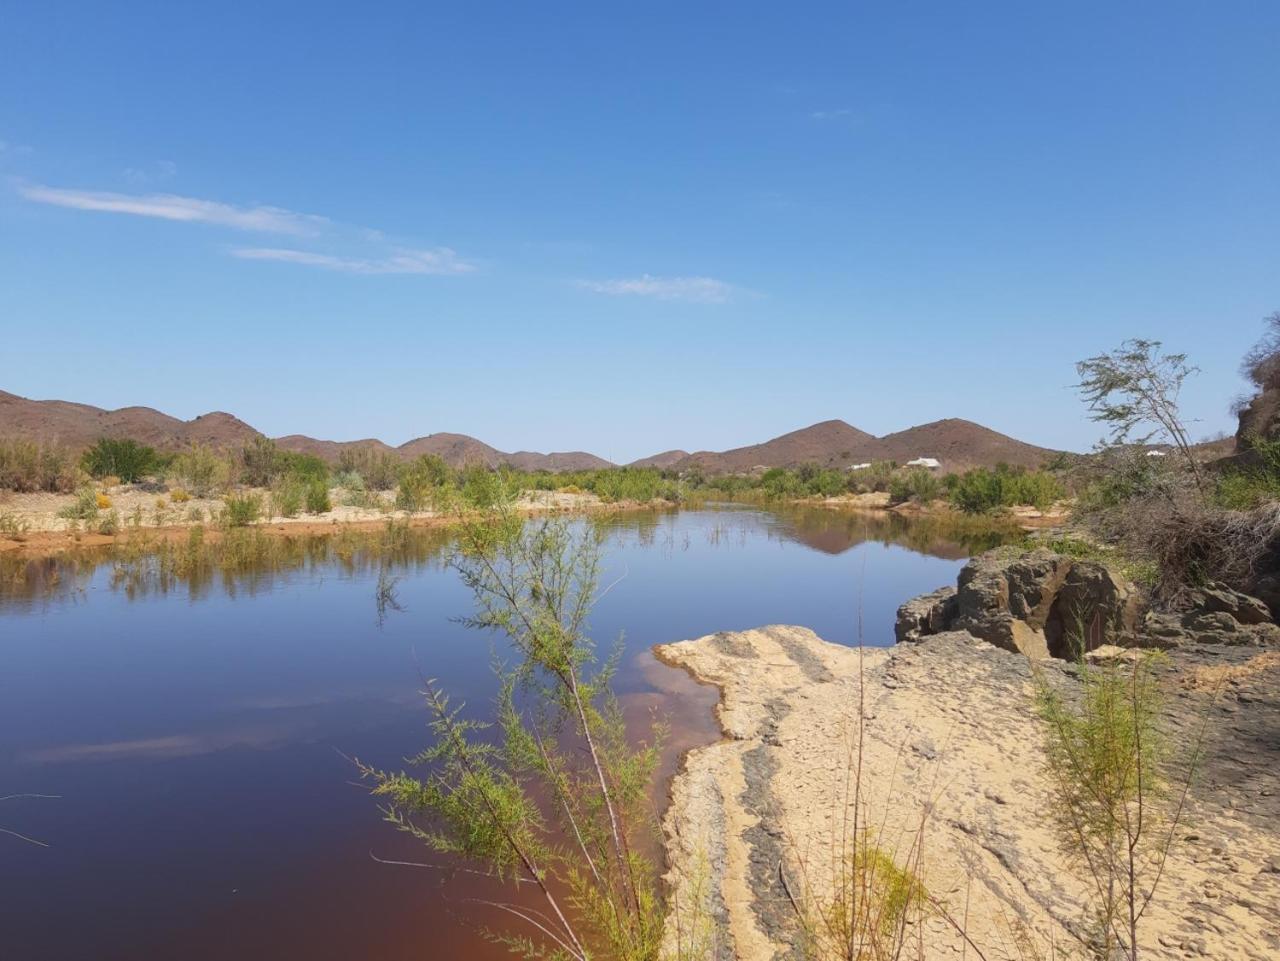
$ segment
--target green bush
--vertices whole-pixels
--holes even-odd
[[[233,469],[231,462],[208,446],[194,445],[173,457],[166,471],[166,476],[169,481],[178,483],[186,490],[200,497],[206,497],[211,493],[226,486],[230,481]]]
[[[0,440],[0,489],[27,492],[45,491],[63,493],[75,490],[82,476],[70,451],[60,446],[19,439]]]
[[[390,490],[396,486],[401,465],[400,459],[393,454],[370,446],[344,449],[339,456],[339,470],[345,473],[356,473],[362,478],[368,490]]]
[[[329,512],[332,508],[327,482],[319,478],[311,478],[306,483],[306,491],[305,495],[306,509],[308,513],[316,514]]]
[[[889,482],[888,488],[891,503],[896,504],[911,501],[922,503],[928,503],[941,497],[944,489],[941,481],[928,468],[916,467],[907,469],[894,475]]]
[[[401,467],[395,507],[414,512],[430,509],[437,504],[441,490],[454,486],[454,472],[438,455],[424,455]]]
[[[82,458],[82,467],[90,476],[99,479],[113,475],[126,483],[136,482],[145,476],[156,473],[162,463],[154,449],[127,438],[103,438],[98,440],[95,445],[85,452]]]
[[[99,511],[98,493],[92,486],[85,486],[78,491],[74,503],[58,511],[58,516],[66,519],[81,520],[97,519]]]
[[[261,514],[262,503],[260,495],[254,494],[245,494],[241,495],[229,494],[224,499],[225,506],[222,517],[225,525],[232,528],[247,526],[257,521]]]
[[[890,461],[874,461],[868,467],[850,471],[847,478],[847,483],[850,490],[857,493],[883,492],[888,490],[895,471],[895,464]]]
[[[306,486],[299,478],[289,477],[283,477],[274,484],[271,491],[271,508],[283,517],[290,518],[295,517],[301,511],[305,498]]]
[[[262,436],[257,436],[241,448],[239,456],[240,465],[239,478],[240,482],[251,487],[271,487],[286,471],[288,464],[288,454],[279,448],[273,440]]]
[[[1280,500],[1280,441],[1270,441],[1255,437],[1249,439],[1248,445],[1256,458],[1256,464],[1243,469],[1230,469],[1218,477],[1214,489],[1214,499],[1218,505],[1229,510],[1249,511],[1268,503]]]
[[[1004,507],[1029,506],[1045,509],[1064,494],[1061,484],[1053,475],[1042,471],[1027,471],[1021,468],[1011,468],[1005,465],[999,465],[993,470],[980,468],[966,472],[957,478],[950,491],[950,499],[957,508],[968,513],[987,513]]]

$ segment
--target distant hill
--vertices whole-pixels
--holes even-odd
[[[639,468],[648,468],[667,469],[673,467],[681,461],[690,456],[689,452],[683,450],[675,449],[657,454],[631,462],[627,466]]]
[[[944,470],[955,471],[978,467],[992,467],[999,463],[1035,469],[1054,456],[1057,452],[1020,441],[970,421],[959,419],[945,419],[917,426],[876,439],[855,451],[859,461],[888,460],[903,463],[918,457],[931,457],[940,460]]]
[[[825,421],[778,437],[764,443],[717,453],[705,451],[692,454],[669,465],[679,470],[699,469],[706,473],[746,472],[756,467],[794,467],[807,462],[825,467],[847,467],[852,464],[882,460],[895,461],[901,464],[919,457],[937,458],[945,471],[960,471],[981,466],[991,467],[1001,463],[1032,468],[1040,466],[1057,452],[1020,441],[966,420],[946,419],[914,427],[878,438],[839,420]]]
[[[793,466],[813,462],[825,466],[846,465],[858,447],[875,440],[874,436],[839,420],[828,420],[785,434],[762,443],[721,452],[702,451],[691,454],[673,466],[681,470],[697,468],[707,473],[745,472],[757,467]]]
[[[128,437],[163,450],[176,450],[196,442],[220,448],[236,448],[263,434],[228,413],[214,412],[186,421],[143,406],[110,410],[58,400],[39,401],[0,391],[0,437],[40,440],[77,448],[90,446],[101,437]],[[408,460],[424,454],[436,454],[455,467],[476,463],[494,466],[506,463],[524,470],[564,471],[610,467],[610,462],[586,452],[561,452],[546,454],[524,451],[508,454],[467,435],[441,432],[420,437],[394,448],[379,440],[332,441],[296,434],[275,439],[283,449],[317,456],[333,464],[344,449],[371,448]]]
[[[884,460],[902,463],[921,456],[939,459],[945,472],[1000,463],[1036,468],[1057,453],[1015,439],[966,420],[945,419],[877,438],[841,420],[827,420],[754,445],[719,452],[670,450],[632,462],[631,466],[684,470],[696,468],[708,474],[750,471],[758,467],[797,466],[807,463],[843,468],[855,463]],[[72,447],[86,447],[102,436],[129,437],[160,449],[173,450],[195,443],[234,449],[261,435],[254,427],[225,412],[211,412],[186,421],[147,407],[130,407],[112,410],[58,400],[37,401],[0,391],[0,437],[16,437],[58,442]],[[393,447],[379,440],[330,441],[297,434],[276,438],[282,448],[336,462],[345,449],[371,448],[405,459],[435,453],[452,466],[509,464],[523,470],[568,471],[614,467],[609,461],[587,452],[503,452],[471,436],[438,431]]]
[[[233,416],[223,412],[213,412],[185,421],[146,407],[129,407],[112,410],[63,401],[37,401],[0,391],[0,436],[53,441],[73,447],[88,446],[101,437],[129,437],[151,446],[170,449],[193,443],[211,444],[217,446],[238,446],[259,435],[256,430]]]

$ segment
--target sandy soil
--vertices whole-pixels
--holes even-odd
[[[722,689],[718,717],[726,739],[688,754],[664,823],[677,904],[702,906],[718,923],[717,960],[797,957],[795,916],[779,874],[783,872],[794,892],[830,890],[836,838],[853,809],[846,787],[856,752],[860,698],[863,702],[862,821],[899,864],[909,861],[918,838],[922,881],[989,960],[1050,956],[1050,947],[1075,949],[1083,924],[1087,884],[1065,861],[1047,817],[1052,802],[1033,705],[1030,662],[961,633],[940,634],[918,644],[862,652],[824,642],[807,629],[776,626],[660,646],[657,656]],[[1174,682],[1168,720],[1181,744],[1207,706],[1200,669],[1227,668],[1228,692],[1211,708],[1210,760],[1192,793],[1190,814],[1144,924],[1147,958],[1274,958],[1280,955],[1280,665],[1246,647],[1176,654],[1168,670],[1187,679]],[[918,929],[928,958],[978,956],[936,911]],[[1071,669],[1055,662],[1046,666],[1053,684],[1076,685]]]
[[[17,550],[38,553],[73,546],[101,546],[128,537],[131,531],[143,529],[152,534],[184,536],[187,529],[198,524],[210,525],[224,506],[221,498],[195,498],[176,504],[168,494],[148,493],[128,484],[103,490],[110,499],[111,507],[100,511],[97,520],[77,521],[59,516],[61,511],[75,503],[76,495],[41,493],[28,494],[0,493],[0,551]],[[266,531],[295,535],[331,532],[337,526],[365,529],[378,529],[390,519],[406,520],[413,526],[431,527],[452,523],[456,518],[427,511],[411,513],[393,509],[393,492],[381,492],[385,509],[345,506],[346,492],[337,488],[330,493],[333,509],[319,514],[300,513],[294,517],[265,517],[254,526]],[[627,503],[606,504],[593,494],[533,491],[522,495],[518,507],[529,513],[579,512],[632,509],[642,505]],[[99,532],[101,522],[115,512],[120,533],[110,536]],[[271,501],[266,490],[256,490],[265,506]]]

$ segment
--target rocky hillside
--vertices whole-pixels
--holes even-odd
[[[177,448],[194,442],[219,446],[239,446],[258,434],[255,429],[232,415],[222,412],[213,412],[185,421],[150,408],[137,406],[110,410],[64,401],[37,401],[0,391],[0,436],[56,442],[73,447],[87,446],[101,437],[130,437],[148,445],[164,448]]]
[[[185,421],[147,407],[130,407],[112,410],[57,400],[37,401],[0,391],[0,437],[29,439],[58,443],[76,448],[88,446],[101,437],[128,437],[163,450],[174,450],[196,443],[222,448],[237,448],[262,433],[228,413],[213,412]],[[294,434],[275,439],[285,450],[317,456],[335,463],[344,449],[371,448],[406,459],[436,453],[454,467],[477,463],[492,466],[506,463],[522,469],[561,471],[603,468],[614,466],[604,459],[585,452],[559,452],[546,454],[524,451],[507,454],[470,436],[443,432],[419,437],[395,448],[377,439],[335,441]]]
[[[826,466],[847,466],[858,448],[874,440],[873,436],[840,420],[828,420],[785,434],[762,443],[720,452],[698,451],[677,462],[674,466],[681,470],[696,468],[706,473],[748,472],[757,467],[793,466],[811,462]]]
[[[756,445],[720,452],[700,451],[668,465],[682,470],[696,468],[706,473],[746,472],[758,467],[792,467],[811,462],[824,467],[846,467],[853,463],[893,460],[901,464],[922,456],[939,460],[944,471],[961,471],[976,467],[992,467],[999,463],[1030,468],[1040,467],[1057,452],[1026,443],[967,420],[945,419],[877,437],[839,420],[821,422]]]

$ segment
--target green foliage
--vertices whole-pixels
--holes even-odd
[[[134,483],[146,476],[156,473],[162,463],[154,449],[127,438],[121,439],[103,437],[82,455],[82,467],[91,476],[98,479],[110,476],[118,477],[123,483]]]
[[[903,503],[909,501],[928,503],[942,496],[943,484],[929,469],[917,467],[907,469],[893,476],[888,485],[891,503]]]
[[[414,761],[430,768],[426,778],[360,766],[386,804],[386,819],[435,850],[477,863],[480,870],[535,890],[541,904],[533,909],[525,902],[503,906],[528,925],[527,933],[492,932],[492,937],[524,957],[657,961],[666,910],[655,865],[638,852],[651,849],[655,819],[647,796],[659,752],[655,743],[632,748],[611,684],[614,658],[600,663],[585,624],[599,585],[599,536],[594,527],[549,520],[526,524],[516,512],[505,475],[487,471],[467,474],[461,485],[474,502],[494,497],[490,510],[462,524],[458,551],[450,562],[474,596],[475,610],[467,625],[506,634],[516,661],[499,670],[501,691],[494,730],[463,715],[432,682],[426,688],[434,743]]]
[[[61,493],[73,491],[80,483],[81,474],[70,451],[60,446],[19,439],[0,440],[0,489],[21,492],[34,492],[43,491]]]
[[[830,892],[817,893],[806,890],[804,900],[798,903],[803,957],[815,961],[885,961],[903,956],[910,922],[919,920],[919,914],[928,904],[928,894],[923,883],[913,871],[899,866],[890,855],[874,844],[869,831],[859,830],[857,837],[847,839],[848,852],[834,870]]]
[[[1250,466],[1225,470],[1216,480],[1213,499],[1218,505],[1228,510],[1249,511],[1269,503],[1280,501],[1280,441],[1270,440],[1255,437],[1250,439],[1249,446],[1255,462]]]
[[[364,446],[357,448],[345,448],[339,455],[339,470],[345,473],[359,474],[368,490],[392,490],[397,484],[401,462],[399,458],[390,452],[381,450],[372,446]]]
[[[1157,886],[1182,811],[1180,799],[1170,797],[1166,770],[1170,750],[1159,718],[1164,699],[1155,670],[1161,655],[1135,651],[1130,656],[1109,659],[1098,667],[1081,659],[1079,699],[1067,698],[1041,675],[1037,675],[1037,702],[1045,734],[1046,765],[1056,794],[1050,808],[1063,848],[1091,885],[1092,932],[1088,948],[1098,958],[1138,958],[1139,921]],[[1086,633],[1078,626],[1077,640]]]
[[[90,486],[85,486],[78,491],[74,503],[58,511],[58,516],[65,519],[80,520],[92,520],[97,518],[99,511],[97,491]]]
[[[283,517],[290,518],[297,516],[302,508],[307,489],[307,485],[300,479],[292,476],[285,476],[278,479],[271,489],[270,497],[272,510]]]
[[[166,477],[171,482],[175,482],[198,497],[206,497],[217,490],[225,488],[230,481],[234,468],[230,460],[207,446],[196,444],[177,454],[170,462],[166,471]]]
[[[253,493],[247,494],[228,494],[224,499],[224,508],[222,516],[223,523],[230,528],[245,527],[257,521],[261,515],[262,501],[260,495]]]
[[[305,500],[307,512],[314,514],[325,513],[333,509],[329,494],[328,484],[323,478],[313,477],[305,480]]]
[[[269,488],[285,473],[287,466],[287,453],[279,448],[273,440],[262,436],[255,436],[250,442],[242,447],[239,455],[240,465],[240,482],[251,487]]]
[[[1016,506],[1031,506],[1044,509],[1063,496],[1065,492],[1060,482],[1050,473],[998,465],[994,470],[980,468],[966,472],[955,480],[950,491],[950,499],[957,508],[968,513],[986,513],[1002,508]]]
[[[889,486],[893,477],[896,465],[890,461],[876,461],[871,463],[869,467],[850,471],[848,475],[848,485],[850,490],[859,493],[883,492],[889,490]]]
[[[436,455],[424,455],[401,467],[396,502],[397,509],[415,512],[431,509],[439,503],[441,492],[454,484],[454,474],[442,458]]]

